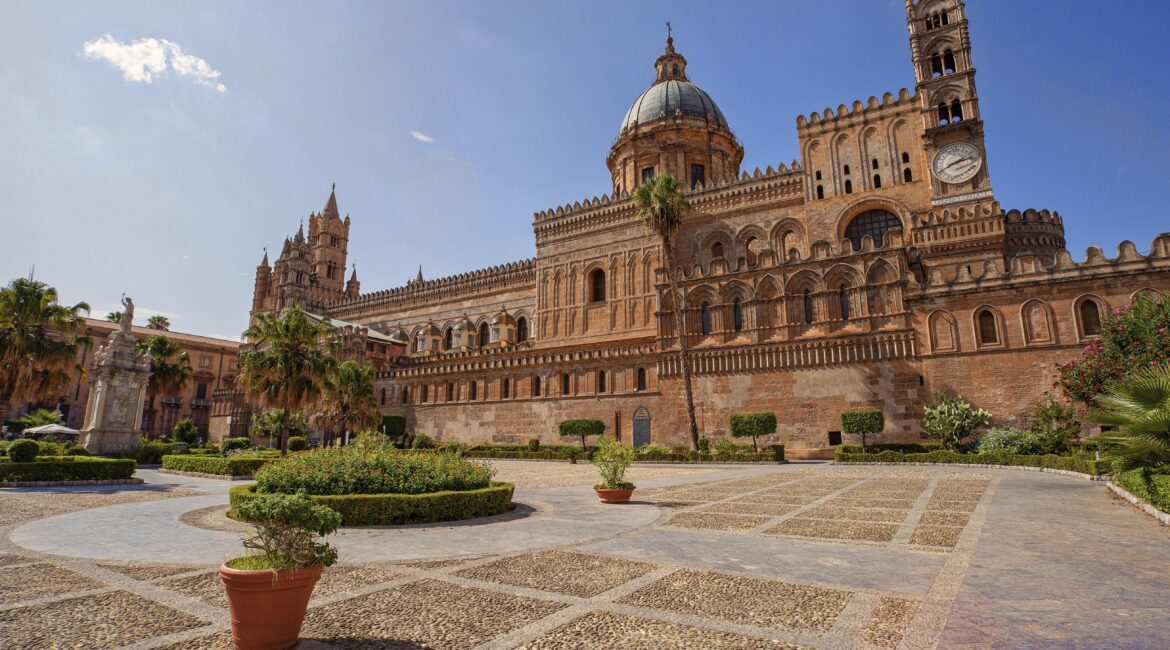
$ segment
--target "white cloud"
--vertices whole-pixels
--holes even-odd
[[[167,77],[168,70],[179,77],[189,78],[197,84],[211,88],[221,93],[227,90],[225,85],[219,82],[220,72],[211,67],[209,63],[201,58],[184,52],[178,44],[164,39],[142,38],[126,44],[107,34],[99,38],[88,41],[84,44],[83,53],[86,58],[105,60],[119,70],[126,81],[150,84],[157,78]]]
[[[428,144],[434,143],[435,139],[432,137],[418,131],[410,130],[408,132],[411,137],[420,142]]]

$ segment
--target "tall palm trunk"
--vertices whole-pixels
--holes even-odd
[[[694,402],[689,354],[689,346],[681,304],[681,297],[675,273],[674,254],[672,245],[668,238],[663,238],[664,260],[666,264],[668,281],[672,292],[672,303],[674,311],[675,329],[678,337],[680,349],[680,357],[691,440],[693,448],[696,452],[699,448],[699,437]]]
[[[279,443],[281,457],[287,456],[287,442],[289,435],[289,400],[285,396],[281,418],[281,425],[279,435],[280,436]]]

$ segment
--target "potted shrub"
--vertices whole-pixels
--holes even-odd
[[[624,476],[634,459],[635,453],[633,448],[622,444],[610,437],[603,436],[598,439],[598,444],[591,461],[598,468],[602,482],[593,487],[599,499],[604,503],[627,503],[636,487],[631,483],[624,481]]]
[[[332,534],[341,523],[341,515],[328,507],[314,502],[302,492],[294,495],[273,494],[239,504],[234,511],[236,517],[251,524],[257,533],[243,542],[245,547],[256,552],[226,561],[218,570],[228,597],[233,641],[238,650],[259,650],[287,648],[296,643],[312,592],[324,568],[336,563],[337,551],[328,544],[317,541],[317,537]]]

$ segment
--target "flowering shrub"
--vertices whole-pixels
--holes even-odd
[[[258,492],[291,494],[301,491],[311,495],[380,494],[421,494],[448,490],[459,491],[484,488],[489,485],[492,472],[488,467],[448,454],[438,453],[415,454],[383,449],[357,449],[352,448],[322,449],[299,453],[268,464],[255,473]]]
[[[1170,364],[1170,300],[1148,294],[1141,294],[1131,304],[1112,310],[1103,316],[1099,336],[1085,346],[1081,358],[1060,366],[1059,384],[1070,398],[1086,406],[1095,407],[1097,396],[1103,393],[1107,385],[1138,370]]]

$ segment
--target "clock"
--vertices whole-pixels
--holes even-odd
[[[957,142],[946,145],[939,150],[932,161],[931,169],[935,177],[944,183],[957,184],[965,182],[973,178],[981,168],[983,162],[979,149],[972,144],[965,142]]]

